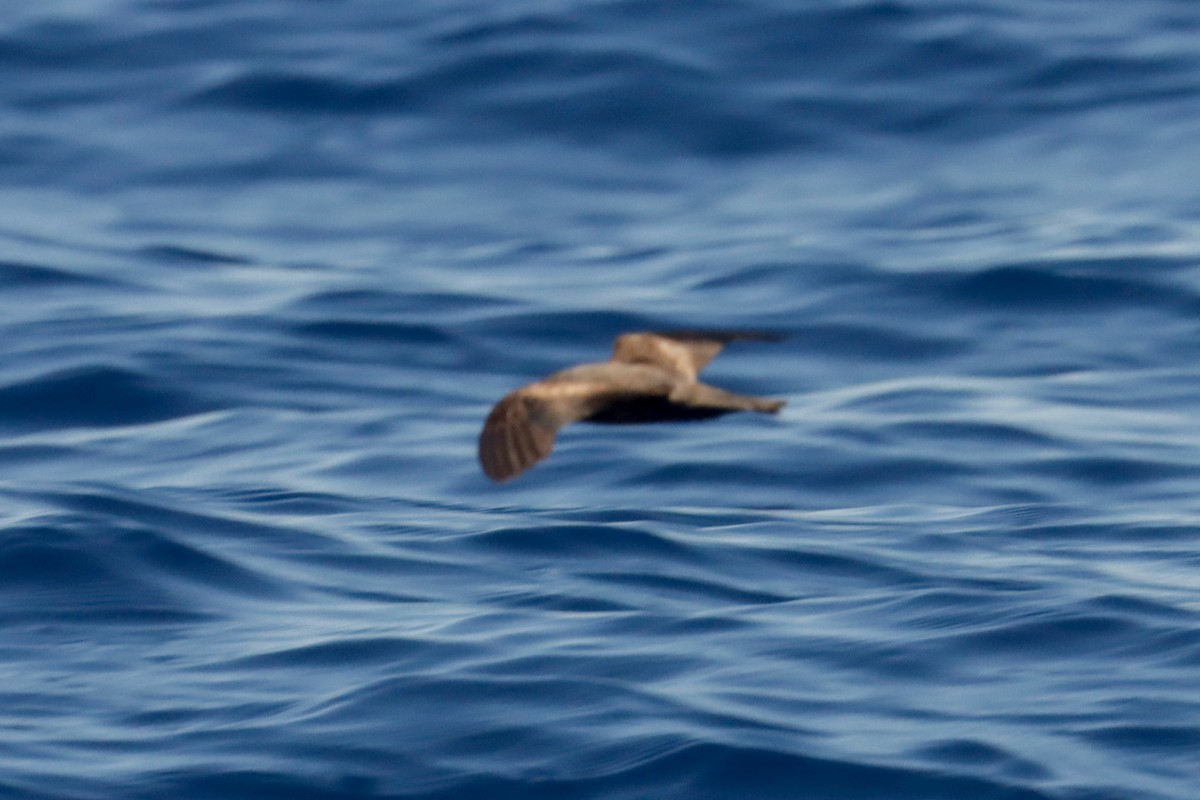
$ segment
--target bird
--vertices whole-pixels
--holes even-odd
[[[510,481],[550,455],[558,431],[571,422],[629,424],[708,419],[740,410],[776,414],[786,401],[736,394],[697,381],[697,375],[730,341],[779,341],[781,337],[770,332],[745,330],[694,330],[626,333],[616,337],[609,361],[572,366],[507,394],[490,410],[478,439],[478,457],[484,474],[494,482]]]

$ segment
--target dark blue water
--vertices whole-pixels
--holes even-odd
[[[44,0],[0,9],[0,796],[20,800],[142,798],[828,798],[832,800],[1195,800],[1200,770],[1200,6],[1187,0],[994,1],[552,0]],[[488,483],[474,458],[485,413],[504,392],[571,363],[606,358],[612,335],[633,329],[760,327],[788,334],[783,344],[735,343],[707,369],[713,384],[790,401],[779,418],[743,414],[691,425],[567,428],[550,459],[510,485]]]

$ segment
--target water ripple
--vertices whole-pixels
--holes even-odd
[[[1194,800],[1198,736],[1197,499],[1200,309],[1196,184],[1200,17],[1190,3],[864,0],[801,4],[754,0],[559,2],[290,3],[278,0],[8,4],[0,30],[0,126],[5,360],[0,365],[0,796],[20,798],[727,798],[1004,798],[1008,800]],[[715,386],[788,400],[779,416],[737,414],[697,424],[564,428],[551,457],[517,481],[495,486],[478,469],[475,444],[485,415],[503,393],[571,364],[604,359],[622,331],[698,327],[771,329],[787,336],[772,346],[730,345],[703,373]]]

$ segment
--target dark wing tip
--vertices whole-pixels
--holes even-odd
[[[681,341],[715,341],[723,344],[735,341],[749,341],[778,342],[783,341],[786,337],[778,332],[762,330],[728,329],[682,329],[678,330],[656,331],[652,334]]]
[[[525,405],[527,400],[518,390],[502,399],[491,411],[480,434],[478,455],[481,466],[486,476],[496,482],[505,482],[519,475],[550,454],[553,444],[555,430],[531,420]]]

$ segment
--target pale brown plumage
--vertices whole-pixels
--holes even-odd
[[[785,401],[733,394],[696,381],[697,374],[729,342],[737,340],[776,341],[779,336],[755,331],[682,331],[654,333],[629,333],[616,338],[610,361],[571,367],[508,394],[497,403],[486,420],[479,439],[479,459],[486,476],[499,483],[515,477],[549,455],[558,429],[572,422],[633,423],[705,419],[736,411],[777,412]]]

